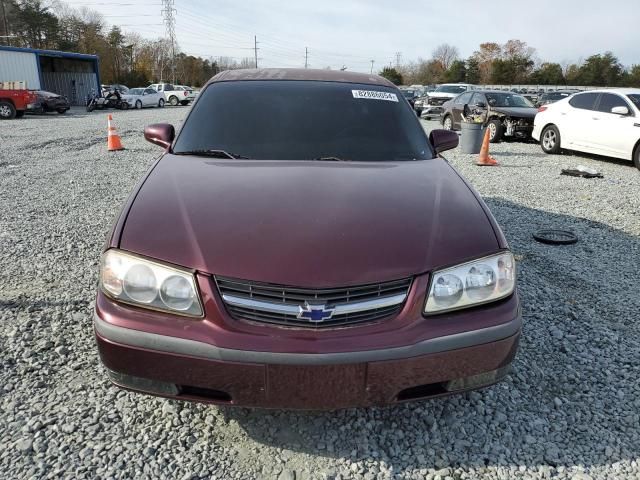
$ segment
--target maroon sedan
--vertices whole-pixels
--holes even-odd
[[[502,232],[481,198],[438,153],[457,146],[456,133],[435,130],[428,138],[400,90],[379,76],[330,71],[267,69],[223,72],[206,84],[177,135],[169,124],[147,126],[144,137],[166,149],[128,199],[103,252],[94,321],[99,353],[113,383],[123,388],[168,397],[233,405],[286,408],[323,409],[386,404],[456,393],[493,384],[504,378],[516,352],[522,323],[515,285],[515,264]]]

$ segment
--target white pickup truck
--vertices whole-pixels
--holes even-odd
[[[160,83],[156,84],[152,84],[146,88],[151,88],[159,92],[164,93],[165,101],[169,104],[173,106],[182,105],[188,105],[192,99],[188,98],[188,92],[184,90],[181,90],[172,84],[164,83]]]

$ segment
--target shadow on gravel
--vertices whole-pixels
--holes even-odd
[[[497,198],[487,198],[487,202],[503,229],[518,260],[519,270],[519,289],[523,304],[525,327],[520,349],[512,372],[506,382],[488,389],[459,396],[382,408],[307,413],[223,408],[222,412],[227,421],[235,420],[253,440],[262,444],[321,457],[381,461],[408,476],[426,468],[459,467],[465,469],[489,466],[509,468],[515,474],[524,465],[529,471],[546,470],[549,475],[574,467],[596,472],[598,466],[611,465],[620,460],[635,461],[640,455],[640,415],[640,384],[638,374],[640,297],[637,293],[638,267],[640,263],[640,239],[600,223],[528,208]],[[579,242],[571,246],[550,246],[534,242],[531,234],[541,228],[567,228],[578,234]]]

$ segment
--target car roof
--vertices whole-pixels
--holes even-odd
[[[224,71],[216,75],[207,82],[207,84],[219,82],[238,81],[275,80],[323,81],[328,82],[354,83],[374,85],[396,88],[394,84],[382,77],[377,75],[351,72],[330,70],[291,68],[265,68],[263,69],[248,69],[230,70]]]
[[[484,94],[488,93],[507,94],[514,94],[521,95],[521,94],[511,91],[498,90],[492,89],[494,90],[488,90],[479,89],[472,91],[475,93],[484,93]]]
[[[597,89],[582,91],[578,93],[616,93],[625,95],[630,94],[640,94],[640,89],[636,88],[611,88],[607,89]]]

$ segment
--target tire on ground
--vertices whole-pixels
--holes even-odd
[[[543,129],[540,138],[540,144],[543,151],[548,154],[556,154],[560,153],[561,147],[561,139],[559,131],[555,125],[549,125]]]
[[[503,127],[502,122],[498,119],[493,119],[489,121],[488,126],[490,134],[490,143],[498,143],[502,140],[503,136]]]
[[[16,117],[16,110],[14,106],[11,102],[7,101],[0,101],[0,119],[12,119]]]

